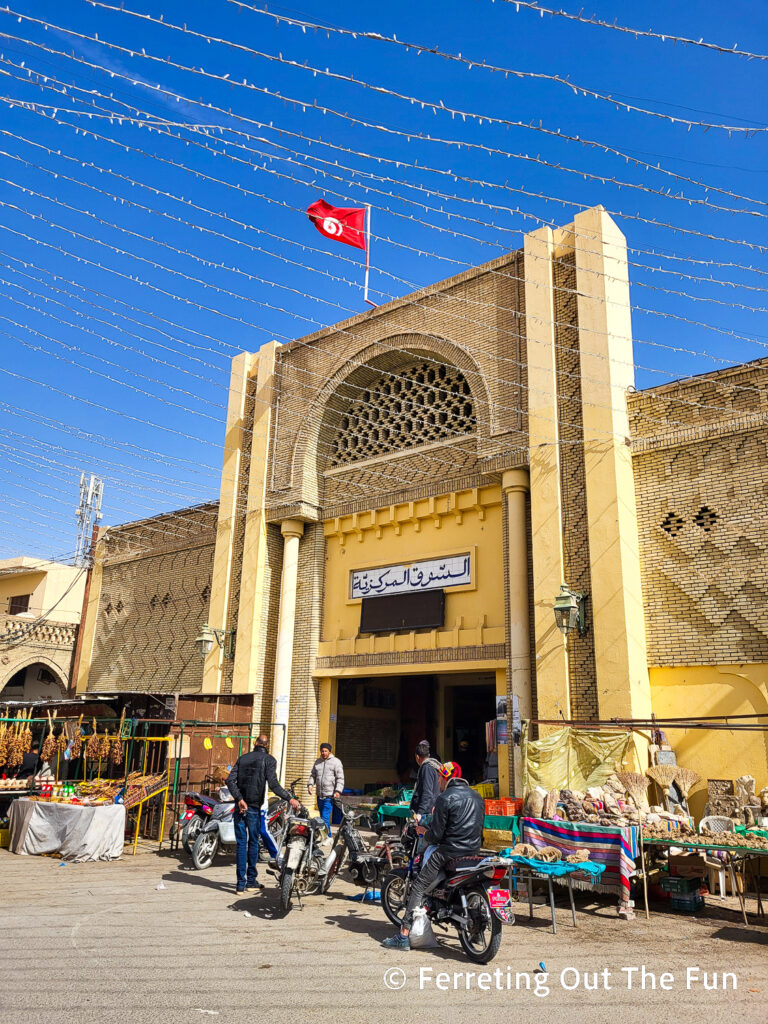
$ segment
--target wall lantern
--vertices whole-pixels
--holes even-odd
[[[587,633],[586,614],[586,595],[572,590],[563,582],[559,594],[555,600],[553,608],[556,623],[559,630],[566,636],[574,630],[578,629],[578,634],[583,637]]]
[[[200,635],[195,639],[194,643],[198,654],[203,662],[205,661],[208,655],[212,650],[215,641],[222,650],[225,658],[233,658],[233,631],[215,629],[206,623],[202,626]]]

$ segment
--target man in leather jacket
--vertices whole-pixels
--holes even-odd
[[[409,935],[415,909],[423,904],[425,895],[434,885],[446,862],[454,858],[477,853],[481,847],[484,815],[484,802],[478,793],[470,788],[466,780],[462,779],[460,766],[453,762],[446,762],[439,770],[441,794],[435,804],[431,822],[425,836],[425,841],[437,847],[414,881],[411,890],[400,932],[383,942],[384,947],[402,950],[410,949]]]
[[[261,828],[261,810],[268,787],[281,798],[289,801],[296,811],[300,806],[299,801],[280,785],[276,772],[276,760],[267,751],[268,737],[264,734],[258,736],[254,749],[238,758],[229,775],[226,784],[236,804],[234,815],[234,825],[236,841],[236,853],[237,893],[254,891],[262,887],[257,880],[258,847]]]

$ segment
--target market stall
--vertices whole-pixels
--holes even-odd
[[[119,804],[90,805],[39,801],[24,797],[14,801],[9,811],[10,851],[17,854],[34,855],[55,853],[64,859],[73,861],[110,860],[119,858],[123,850],[126,814],[124,806]]]

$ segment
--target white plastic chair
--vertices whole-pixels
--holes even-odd
[[[729,861],[728,854],[724,853],[708,857],[707,862],[709,870],[709,890],[714,896],[714,882],[716,872],[719,886],[721,900],[726,897],[725,878],[726,867],[729,871],[733,894],[737,894],[735,874]],[[705,833],[711,835],[734,831],[734,821],[728,817],[712,815],[702,818],[699,827],[699,834]]]

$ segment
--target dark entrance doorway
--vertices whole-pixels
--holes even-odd
[[[486,777],[486,723],[496,717],[496,693],[494,684],[476,684],[446,687],[446,701],[450,703],[447,717],[453,724],[450,737],[445,744],[449,749],[443,752],[444,758],[456,761],[461,766],[463,775],[472,785],[481,781]]]

